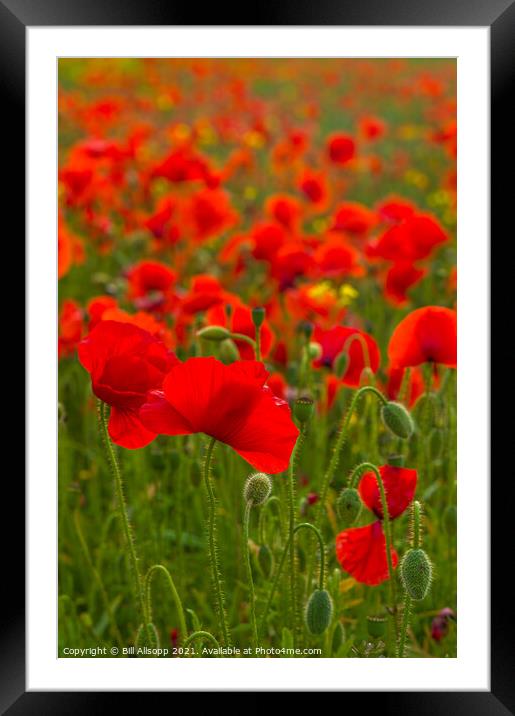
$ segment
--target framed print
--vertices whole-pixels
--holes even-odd
[[[26,504],[26,613],[22,613],[19,541],[9,532],[13,607],[5,616],[1,693],[6,713],[107,709],[114,695],[87,692],[326,691],[365,692],[384,708],[421,713],[511,713],[515,707],[510,672],[510,619],[502,586],[509,558],[509,500],[490,483],[489,305],[510,281],[489,284],[491,211],[499,223],[509,201],[497,171],[512,144],[508,97],[514,9],[507,1],[470,13],[456,6],[391,8],[345,6],[333,11],[286,8],[235,24],[189,25],[189,15],[162,6],[4,3],[2,59],[6,143],[16,157],[8,202],[27,223],[27,474],[25,495],[11,501]],[[22,146],[26,147],[26,204],[20,194]],[[504,378],[510,356],[501,352]],[[505,423],[491,431],[500,441]]]

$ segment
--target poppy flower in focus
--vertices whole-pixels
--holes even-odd
[[[344,165],[354,157],[355,153],[355,141],[351,136],[344,134],[337,134],[328,139],[327,145],[327,149],[330,160],[334,163],[340,165]]]
[[[385,465],[378,468],[382,479],[386,495],[386,500],[390,519],[395,519],[405,511],[413,499],[417,482],[417,470],[389,465]],[[379,519],[383,519],[383,512],[378,484],[374,472],[366,472],[361,478],[358,488],[361,498],[365,504]]]
[[[210,356],[189,359],[172,367],[163,381],[163,388],[149,393],[148,400],[140,409],[140,418],[149,431],[169,435],[179,435],[203,433],[228,445],[256,469],[273,474],[286,470],[298,435],[298,430],[292,420],[288,404],[274,395],[265,384],[269,376],[262,363],[254,361],[237,361],[227,366]]]
[[[380,520],[369,525],[347,529],[339,533],[336,538],[336,556],[343,569],[357,581],[374,587],[389,578],[386,554],[386,541]],[[393,568],[397,566],[399,557],[392,547],[391,552]]]
[[[388,347],[388,357],[393,367],[404,367],[417,366],[427,362],[439,363],[451,367],[457,367],[457,315],[455,311],[445,307],[435,306],[428,306],[413,311],[398,324],[391,337]]]
[[[346,529],[336,536],[336,555],[341,567],[358,581],[371,586],[377,585],[389,578],[385,536],[382,524],[383,513],[379,490],[375,474],[371,472],[362,475],[358,490],[365,505],[377,516],[378,520],[367,526]],[[390,519],[398,518],[407,508],[413,499],[417,482],[417,470],[386,465],[378,467],[385,489],[387,506]],[[391,551],[393,568],[398,565],[398,555],[392,546]]]
[[[105,320],[99,323],[80,343],[78,347],[79,360],[85,369],[90,373],[93,392],[98,398],[111,406],[108,428],[111,440],[122,447],[133,449],[145,446],[155,438],[157,434],[143,425],[138,415],[138,410],[144,402],[148,391],[161,388],[164,377],[172,365],[179,362],[175,355],[167,350],[163,343],[146,331],[131,324]]]
[[[343,326],[336,326],[328,330],[324,330],[316,326],[313,336],[313,340],[322,346],[322,356],[314,362],[314,367],[332,367],[335,359],[347,344],[348,347],[349,364],[342,378],[344,384],[351,387],[358,387],[363,369],[368,365],[375,374],[379,368],[380,358],[379,349],[375,340],[368,334],[355,328]],[[351,336],[359,336],[366,344],[368,351],[368,362],[361,344],[359,340],[350,340]]]

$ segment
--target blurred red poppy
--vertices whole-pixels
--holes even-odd
[[[317,326],[313,334],[313,340],[319,343],[322,348],[322,356],[314,362],[315,367],[332,367],[336,356],[343,350],[344,346],[348,346],[349,364],[342,378],[343,383],[351,387],[358,387],[363,369],[368,365],[374,373],[378,371],[380,360],[379,349],[375,340],[368,334],[355,328],[344,326],[336,326],[328,330],[323,330]],[[364,342],[368,350],[368,357],[366,356],[360,341]],[[351,336],[355,336],[355,340],[351,340]]]
[[[428,362],[433,362],[453,367],[457,366],[457,315],[455,311],[445,307],[433,306],[429,306],[413,311],[398,324],[391,337],[388,347],[388,357],[393,367],[406,367],[415,366]]]
[[[140,408],[140,418],[150,431],[170,435],[204,433],[230,446],[256,469],[273,474],[287,469],[292,451],[298,435],[298,430],[292,421],[288,404],[277,398],[265,384],[268,376],[262,363],[254,361],[239,361],[226,365],[211,357],[189,358],[185,363],[174,365],[164,380],[163,389],[149,393],[148,401]]]
[[[145,400],[148,391],[160,388],[164,377],[171,366],[179,362],[175,355],[167,351],[163,343],[146,331],[131,324],[112,321],[101,321],[78,346],[79,361],[90,374],[93,392],[100,399],[111,406],[108,429],[112,441],[123,447],[134,449],[145,446],[156,437],[156,433],[145,427],[138,416],[138,410]]]
[[[328,154],[331,161],[336,164],[343,165],[353,158],[355,154],[355,141],[351,136],[344,134],[336,134],[329,139],[327,145]]]

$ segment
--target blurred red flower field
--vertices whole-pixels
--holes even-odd
[[[452,59],[63,59],[59,60],[58,264],[59,292],[59,651],[105,645],[136,648],[131,655],[191,658],[262,656],[359,658],[456,657],[456,373],[457,369],[456,258],[456,63]]]

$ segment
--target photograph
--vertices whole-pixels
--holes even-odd
[[[458,659],[457,477],[457,183],[457,57],[60,57],[57,64],[57,367],[57,655],[59,659],[122,658]]]

